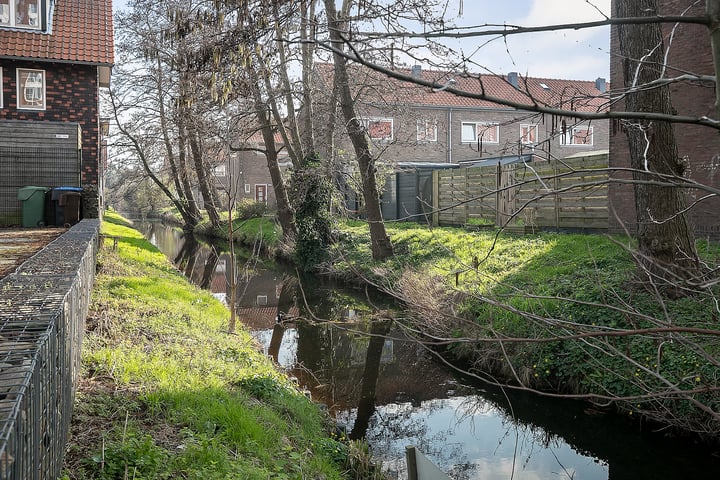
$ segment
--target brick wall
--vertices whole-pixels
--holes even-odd
[[[720,136],[717,131],[703,127],[687,125],[675,125],[679,157],[687,157],[689,164],[688,176],[695,181],[716,188],[720,188]],[[706,27],[697,25],[679,25],[675,30],[669,55],[667,76],[674,77],[687,72],[714,76],[708,31]],[[671,95],[673,106],[679,115],[713,116],[714,85],[685,82],[671,86]],[[618,232],[628,230],[631,234],[636,232],[634,196],[632,186],[615,183],[610,184],[610,231]],[[720,198],[712,198],[701,202],[692,208],[690,218],[698,237],[720,238],[720,230],[717,213],[720,209]],[[610,139],[610,168],[630,167],[626,135],[619,121],[612,124]],[[616,88],[622,88],[622,65],[618,55],[617,28],[611,28],[611,84]],[[660,0],[662,14],[679,15],[695,1],[689,0]],[[688,191],[688,204],[699,200],[708,193],[700,190]],[[686,14],[691,16],[704,14],[704,2],[699,2]],[[630,174],[613,172],[613,179],[628,179]],[[624,110],[624,102],[615,102],[612,109],[618,111]],[[672,25],[668,25],[668,32]]]
[[[609,122],[605,120],[582,123],[593,127],[593,145],[561,145],[560,137],[551,135],[553,128],[557,132],[561,130],[561,119],[544,116],[529,112],[506,109],[452,108],[410,107],[388,107],[384,110],[366,108],[358,112],[360,116],[389,118],[393,120],[393,141],[371,141],[373,151],[382,152],[381,162],[417,162],[456,163],[465,160],[531,153],[536,153],[542,157],[563,158],[575,154],[608,149]],[[490,122],[499,124],[499,135],[497,143],[484,142],[479,150],[477,142],[462,142],[462,122]],[[418,120],[437,121],[437,141],[417,141],[417,124]],[[534,124],[538,126],[538,144],[534,149],[527,145],[519,145],[521,124]],[[351,152],[353,148],[345,137],[342,141],[346,151]],[[575,124],[575,120],[567,118],[565,123],[568,127]]]
[[[99,163],[99,136],[97,67],[85,65],[55,64],[1,60],[3,105],[0,109],[0,119],[44,121],[77,122],[82,128],[82,157],[81,180],[83,186],[94,186],[96,193],[101,173]],[[46,70],[46,109],[42,111],[17,110],[16,68],[29,68]]]

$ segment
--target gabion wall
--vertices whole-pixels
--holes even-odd
[[[60,475],[80,368],[81,345],[90,296],[94,281],[100,220],[86,219],[77,224],[27,261],[14,273],[0,280],[0,479],[55,479]]]

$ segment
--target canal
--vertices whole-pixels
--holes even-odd
[[[596,410],[583,403],[546,398],[523,392],[503,391],[460,376],[417,342],[408,341],[389,319],[403,315],[402,309],[385,297],[299,275],[242,251],[237,260],[238,298],[235,307],[239,320],[248,326],[268,354],[307,390],[315,401],[322,402],[351,438],[365,438],[375,459],[392,478],[406,479],[405,446],[415,445],[454,480],[539,480],[554,479],[601,480],[720,479],[720,458],[718,454],[688,442],[673,440],[643,429],[621,417]],[[218,248],[157,223],[136,224],[146,237],[170,258],[187,277],[225,302],[229,291],[227,277],[229,256]]]

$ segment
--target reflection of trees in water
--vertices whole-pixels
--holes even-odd
[[[199,242],[191,234],[184,237],[182,245],[173,262],[177,267],[188,278],[193,278],[192,272],[194,271],[200,248]]]
[[[373,323],[370,331],[370,337],[366,353],[365,364],[362,377],[362,384],[357,413],[356,420],[350,435],[350,439],[359,439],[364,438],[367,430],[370,418],[375,411],[376,390],[380,369],[380,365],[386,338],[392,325],[392,321],[387,320],[383,321],[378,321]]]
[[[414,445],[423,453],[433,458],[437,465],[452,466],[456,470],[452,477],[453,479],[469,479],[474,466],[467,460],[467,456],[464,452],[464,445],[459,443],[451,443],[447,440],[452,436],[453,432],[451,428],[444,430],[431,431],[426,420],[433,412],[447,408],[447,400],[423,402],[420,408],[408,403],[387,405],[372,417],[366,437],[367,441],[372,447],[373,454],[383,462],[385,467],[391,471],[402,474],[406,474],[406,466],[403,461],[389,462],[392,458],[400,459],[404,458],[404,449],[406,445]]]
[[[199,285],[202,289],[210,290],[213,278],[219,262],[219,256],[216,249],[212,247],[208,249],[208,255],[206,259]]]
[[[315,277],[302,277],[295,291],[296,304],[301,319],[295,324],[298,332],[297,357],[301,365],[292,372],[311,390],[315,398],[327,404],[332,412],[358,405],[359,399],[363,398],[364,408],[370,411],[374,406],[375,391],[385,339],[381,336],[387,334],[390,323],[374,321],[375,308],[361,292],[357,294],[321,284]],[[376,302],[382,306],[387,306],[387,300]],[[369,357],[372,363],[367,363]]]

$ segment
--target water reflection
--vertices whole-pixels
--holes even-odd
[[[452,478],[492,480],[573,479],[586,480],[720,478],[720,462],[709,453],[686,443],[668,441],[633,430],[624,420],[614,416],[588,414],[580,402],[552,400],[518,392],[497,390],[464,380],[433,359],[422,346],[406,340],[389,320],[395,306],[380,297],[323,283],[314,278],[299,278],[277,266],[263,265],[248,255],[238,263],[238,300],[235,308],[241,321],[250,327],[270,357],[296,377],[317,401],[322,401],[353,438],[366,438],[374,456],[393,477],[406,478],[404,459],[405,445],[415,445]],[[212,290],[220,299],[228,297],[227,255],[191,239],[183,243],[182,233],[156,226],[142,226],[143,231],[194,282]]]

